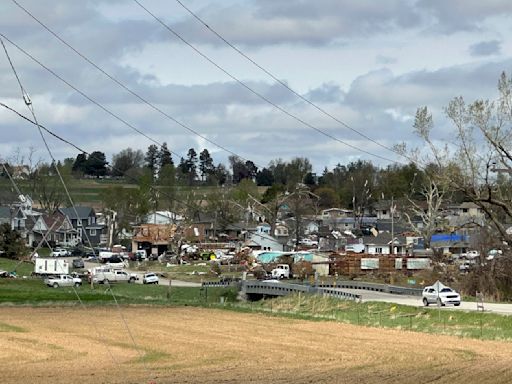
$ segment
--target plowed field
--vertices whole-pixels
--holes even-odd
[[[329,322],[314,322],[224,311],[193,308],[123,308],[121,312],[114,308],[75,309],[71,308],[16,308],[0,307],[0,379],[2,383],[201,383],[406,383],[512,383],[512,343],[471,340],[402,331],[360,327]],[[122,318],[129,324],[129,334]]]

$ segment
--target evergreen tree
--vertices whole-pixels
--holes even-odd
[[[199,158],[199,168],[201,175],[201,177],[203,181],[208,180],[209,176],[210,176],[214,173],[215,169],[215,167],[213,163],[213,160],[210,155],[208,150],[206,149],[205,149],[200,153]]]
[[[153,144],[148,147],[145,158],[145,166],[149,169],[150,169],[153,178],[158,170],[158,160],[159,154],[158,147]]]
[[[267,168],[263,168],[262,170],[257,172],[256,177],[256,182],[258,186],[271,186],[274,182],[274,177],[272,172]]]
[[[196,151],[192,148],[191,147],[188,151],[187,156],[186,163],[188,174],[188,184],[192,186],[194,182],[197,178],[197,155]]]
[[[162,168],[167,165],[172,165],[174,168],[174,164],[171,153],[168,148],[166,143],[164,142],[161,147],[160,150],[158,157],[159,161],[159,167]]]
[[[108,172],[106,165],[109,163],[106,161],[106,157],[104,153],[100,151],[93,151],[87,159],[85,166],[85,174],[98,177],[99,176],[105,176]]]
[[[85,153],[82,153],[78,154],[73,164],[72,168],[72,172],[79,174],[84,174],[85,172],[85,165],[87,161],[87,156]]]

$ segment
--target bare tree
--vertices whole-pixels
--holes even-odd
[[[433,126],[432,117],[426,107],[418,109],[415,122],[415,131],[425,142],[429,150],[426,159],[436,165],[439,171],[437,175],[439,183],[443,183],[454,191],[461,193],[466,200],[474,202],[483,210],[503,241],[512,244],[512,233],[508,233],[506,222],[512,222],[512,205],[510,184],[506,178],[496,176],[495,171],[512,174],[512,80],[503,72],[498,83],[498,96],[495,101],[478,100],[468,105],[462,97],[454,98],[445,109],[446,116],[453,125],[457,135],[452,147],[436,145],[430,134]]]
[[[435,181],[431,180],[420,192],[424,199],[421,201],[414,200],[410,197],[406,197],[409,203],[409,212],[405,211],[403,213],[409,225],[416,234],[424,239],[425,248],[430,248],[431,240],[434,233],[440,228],[444,227],[445,221],[442,216],[442,205],[445,198],[446,190]]]

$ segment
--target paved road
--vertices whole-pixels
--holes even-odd
[[[184,281],[176,280],[172,280],[171,287],[201,287],[200,283]],[[140,278],[135,282],[138,284],[142,284],[142,278],[145,272],[135,270],[125,269],[126,272],[135,274]],[[102,264],[85,261],[85,270],[100,266]],[[169,285],[169,279],[164,279],[166,278],[159,277],[159,284],[167,286]],[[73,258],[69,258],[70,264]],[[152,271],[147,271],[150,272]]]
[[[364,302],[373,301],[387,302],[399,304],[420,307],[424,306],[420,296],[400,295],[378,292],[356,289],[341,289],[342,291],[362,295],[362,299]],[[512,304],[484,303],[484,309],[488,312],[498,313],[508,315],[512,315]],[[462,310],[475,311],[477,310],[477,306],[476,302],[462,302],[460,307],[448,306],[441,308],[444,310],[454,310],[458,309]],[[433,307],[437,307],[434,304]]]

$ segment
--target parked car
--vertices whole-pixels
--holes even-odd
[[[159,280],[158,276],[154,273],[145,273],[143,277],[143,284],[159,284]]]
[[[56,276],[50,277],[44,280],[45,284],[50,287],[57,288],[61,286],[73,286],[77,287],[81,285],[83,283],[82,282],[81,278],[68,275],[60,275]]]
[[[56,248],[52,251],[51,256],[54,257],[63,257],[70,256],[70,252],[67,250],[63,248]]]
[[[70,249],[69,252],[70,256],[83,256],[85,253],[84,249],[77,247]]]
[[[422,294],[422,300],[424,305],[427,306],[430,304],[439,304],[443,306],[447,304],[452,304],[456,306],[459,306],[461,302],[460,294],[451,288],[441,284],[437,285],[429,286],[425,287]]]
[[[78,259],[73,259],[72,264],[73,268],[79,269],[84,268],[84,261],[80,258],[76,258]]]

